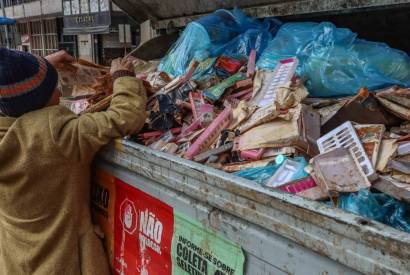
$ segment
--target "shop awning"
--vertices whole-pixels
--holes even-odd
[[[12,19],[4,17],[0,17],[0,25],[12,25],[16,24],[16,20],[14,19]]]

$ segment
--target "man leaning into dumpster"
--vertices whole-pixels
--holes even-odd
[[[9,50],[2,48],[0,52],[0,274],[20,275],[25,274],[103,275],[110,273],[107,258],[103,250],[102,244],[94,232],[89,209],[90,167],[93,157],[100,148],[111,140],[137,131],[144,125],[146,97],[142,83],[134,77],[132,66],[129,60],[114,60],[110,71],[114,82],[112,102],[107,111],[79,116],[75,115],[65,107],[58,105],[60,92],[56,89],[58,77],[55,67],[62,62],[69,62],[74,59],[63,51],[44,58],[22,52]]]

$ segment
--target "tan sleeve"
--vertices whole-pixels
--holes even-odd
[[[121,137],[137,132],[143,127],[146,116],[145,108],[147,99],[145,89],[141,81],[133,77],[122,77],[115,80],[113,88],[113,96],[110,107],[106,111],[102,112],[86,114],[80,116],[70,115],[65,115],[60,118],[50,118],[51,130],[54,141],[66,157],[71,159],[73,158],[82,161],[87,161],[92,159],[97,151],[113,139]]]

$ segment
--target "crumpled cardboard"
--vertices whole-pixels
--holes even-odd
[[[134,67],[134,70],[137,76],[138,77],[145,76],[156,71],[158,66],[160,62],[158,61],[147,61],[140,59],[134,58],[132,62]]]
[[[399,121],[396,117],[385,110],[378,101],[373,94],[369,93],[366,89],[361,89],[359,93],[352,98],[343,101],[343,107],[337,106],[338,111],[332,115],[334,116],[324,118],[328,121],[323,123],[322,128],[322,134],[325,134],[339,126],[347,121],[355,122],[361,124],[383,124],[386,126],[391,126],[397,123]]]
[[[358,136],[358,137],[363,145],[365,151],[369,158],[372,163],[373,167],[375,167],[377,163],[378,154],[383,135],[385,131],[385,126],[382,124],[355,124],[354,127]]]
[[[410,203],[410,184],[400,182],[389,176],[381,176],[374,184],[373,182],[372,188],[373,188],[379,191],[387,194],[401,201],[406,201],[404,202]]]
[[[271,105],[263,108],[260,108],[253,112],[249,118],[238,127],[238,129],[240,133],[244,133],[250,129],[259,125],[272,121],[278,117],[280,116],[282,118],[286,120],[290,120],[292,116],[292,114],[287,112],[282,113],[278,111],[278,110],[275,105]]]
[[[57,67],[57,70],[59,74],[59,84],[63,94],[63,96],[77,96],[88,95],[97,93],[97,90],[93,86],[98,83],[98,79],[102,77],[108,73],[109,69],[105,67],[83,60],[79,59],[78,61],[68,64],[64,64]]]
[[[231,122],[227,129],[232,130],[237,128],[240,123],[247,119],[255,112],[256,108],[257,107],[251,106],[249,106],[248,102],[244,101],[240,101],[238,105],[233,109],[233,117]]]
[[[390,112],[398,117],[406,120],[410,120],[410,89],[403,89],[395,86],[376,93],[376,97],[383,106]]]
[[[289,112],[292,118],[289,121],[279,118],[267,123],[258,126],[251,129],[235,139],[234,150],[239,151],[249,150],[263,148],[273,148],[293,146],[306,153],[309,155],[313,155],[318,152],[317,148],[316,141],[320,136],[320,115],[308,106],[299,104],[296,108],[289,109]]]
[[[292,82],[287,82],[286,84],[278,88],[276,95],[275,104],[277,108],[282,109],[294,108],[295,107],[305,99],[309,94],[306,88],[303,84],[299,82],[298,84],[292,84]]]
[[[149,94],[154,93],[158,91],[172,81],[172,79],[164,72],[152,72],[154,73],[149,73],[146,78],[146,80],[150,85],[150,89]]]
[[[388,161],[394,156],[398,147],[397,140],[395,139],[382,139],[382,141],[380,147],[377,161],[376,166],[375,165],[377,171],[383,173],[388,172],[387,165]]]

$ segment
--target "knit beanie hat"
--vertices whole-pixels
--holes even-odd
[[[18,117],[25,113],[45,107],[57,85],[58,77],[56,69],[45,59],[41,57],[24,52],[0,48],[0,114],[12,117]]]

